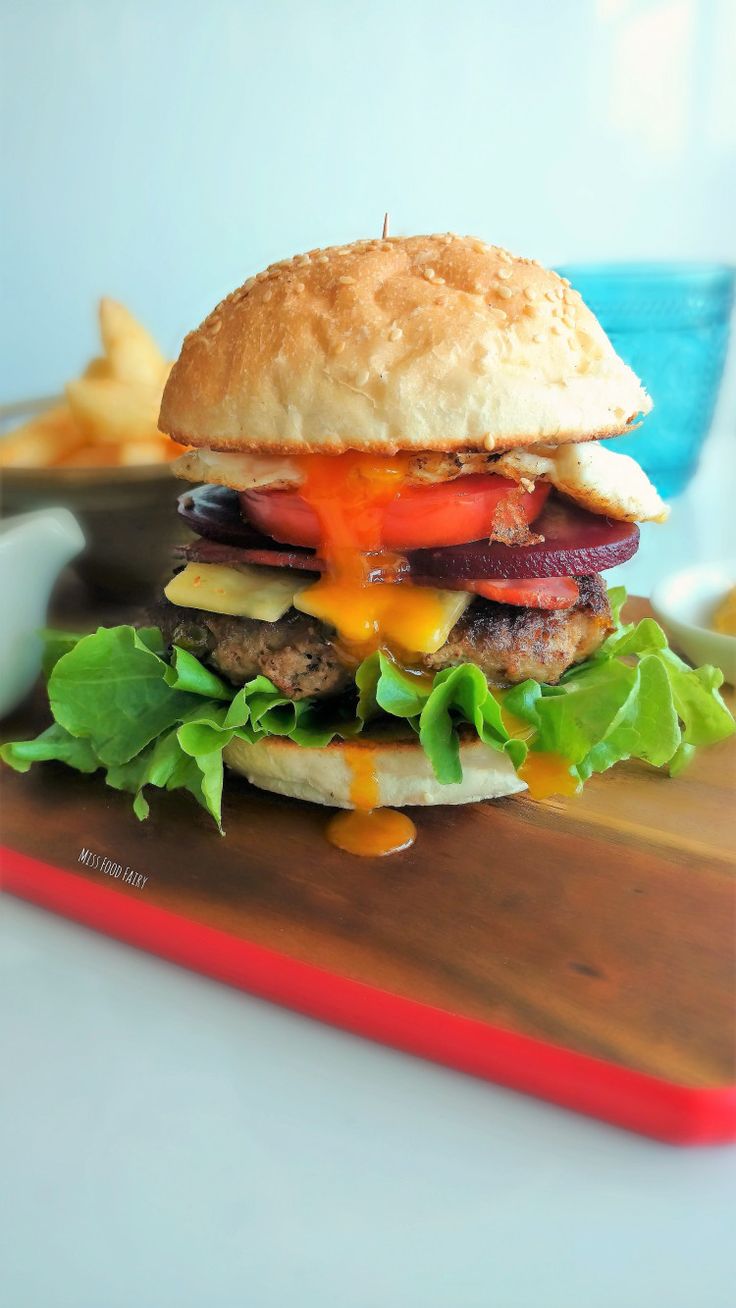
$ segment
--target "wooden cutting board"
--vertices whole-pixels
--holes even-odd
[[[536,802],[520,797],[462,808],[420,810],[415,848],[388,859],[362,860],[343,854],[324,840],[326,810],[256,791],[239,778],[228,779],[224,809],[225,839],[190,799],[155,793],[150,820],[138,824],[127,797],[51,763],[20,776],[3,769],[4,888],[167,957],[349,1029],[660,1138],[684,1143],[736,1137],[734,1002],[736,975],[734,908],[736,739],[700,752],[690,770],[675,780],[643,765],[623,765],[590,782],[581,797]],[[5,736],[32,735],[43,722],[37,708],[8,723]]]

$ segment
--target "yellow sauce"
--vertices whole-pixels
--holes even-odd
[[[520,718],[505,708],[505,691],[491,690],[494,697],[499,705],[503,724],[510,737],[524,740],[530,738],[534,733],[535,728],[529,723]]]
[[[526,783],[530,797],[536,800],[543,800],[554,795],[569,796],[576,794],[579,782],[569,772],[570,765],[569,761],[556,754],[530,752],[518,772],[520,779]]]
[[[399,455],[389,459],[350,451],[341,455],[305,455],[300,461],[303,477],[299,495],[311,506],[320,523],[320,553],[327,565],[325,575],[301,596],[305,609],[336,628],[343,648],[357,662],[379,648],[414,651],[430,649],[434,635],[442,630],[444,613],[433,590],[402,583],[400,588],[392,584],[369,584],[366,555],[384,556],[387,573],[395,566],[395,557],[382,549],[384,513],[400,491],[407,477],[410,455]]]
[[[716,608],[712,618],[712,627],[715,632],[736,637],[736,586],[733,586]]]
[[[384,856],[410,847],[416,838],[416,826],[406,815],[389,808],[376,807],[379,802],[379,787],[375,771],[373,749],[368,745],[343,745],[343,753],[351,772],[350,797],[355,809],[340,812],[328,822],[326,834],[330,843],[351,854],[368,857]]]

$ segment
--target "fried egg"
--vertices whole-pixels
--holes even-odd
[[[559,492],[593,513],[625,521],[665,521],[669,511],[644,471],[630,456],[614,452],[594,441],[560,446],[539,446],[538,450],[516,449],[500,456],[480,453],[420,453],[412,457],[407,472],[407,481],[416,484],[429,484],[454,480],[462,476],[488,472],[504,476],[531,490],[538,480],[550,482]],[[298,487],[303,480],[303,472],[297,461],[285,456],[213,451],[206,448],[188,450],[171,465],[176,475],[191,482],[220,484],[238,491],[261,488],[280,490]]]

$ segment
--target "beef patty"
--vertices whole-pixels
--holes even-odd
[[[503,685],[531,678],[554,684],[568,667],[593,653],[613,628],[606,589],[599,575],[578,578],[580,597],[572,609],[548,611],[514,606],[476,599],[452,629],[448,640],[439,651],[420,660],[424,667],[434,671],[469,661],[479,666],[492,684]],[[330,697],[353,683],[353,671],[342,663],[331,640],[331,631],[317,620],[292,610],[275,623],[227,616],[175,606],[164,599],[146,619],[160,627],[167,643],[180,645],[208,663],[237,686],[262,672],[289,698]]]

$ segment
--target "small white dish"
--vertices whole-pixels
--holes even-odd
[[[709,663],[721,668],[726,681],[736,685],[736,637],[714,631],[710,627],[715,609],[736,582],[736,562],[697,565],[671,575],[656,585],[650,599],[656,616],[671,637],[674,645],[695,665]]]
[[[85,538],[77,521],[65,507],[41,510],[5,519],[0,522],[0,585],[3,597],[3,621],[0,627],[0,717],[10,712],[20,703],[31,688],[41,667],[42,643],[37,632],[45,625],[47,606],[53,585],[64,566],[84,548]]]

